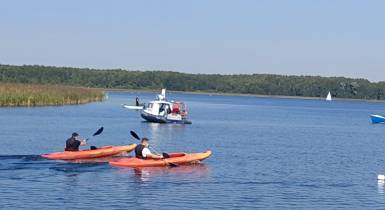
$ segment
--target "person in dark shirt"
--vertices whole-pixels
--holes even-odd
[[[161,155],[152,154],[150,150],[148,149],[149,145],[148,140],[149,142],[148,138],[145,137],[141,139],[141,144],[138,144],[135,149],[135,154],[136,158],[143,159],[160,159],[165,158]]]
[[[65,151],[79,151],[79,146],[84,145],[86,145],[86,140],[81,140],[77,139],[79,136],[79,134],[75,132],[71,134],[73,135],[68,139],[67,138],[66,144]]]

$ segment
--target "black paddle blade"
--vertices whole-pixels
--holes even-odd
[[[138,140],[140,140],[139,136],[133,131],[130,131],[131,136]]]
[[[168,160],[164,160],[168,166],[173,167],[177,167],[180,165],[167,161]],[[170,155],[166,153],[162,153],[163,158],[165,159],[170,158]]]
[[[176,164],[171,162],[167,162],[167,164],[171,167],[177,167],[180,166]]]
[[[99,128],[92,136],[94,136],[98,135],[102,133],[104,129],[103,127]]]

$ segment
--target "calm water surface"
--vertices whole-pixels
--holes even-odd
[[[136,95],[145,101],[153,99],[155,93],[128,93],[110,92],[108,101],[77,106],[33,108],[0,108],[0,209],[73,209],[173,209],[285,209],[379,209],[385,206],[384,185],[376,181],[377,174],[385,173],[385,125],[372,125],[369,121],[369,113],[385,114],[385,104],[351,101],[334,101],[330,103],[319,100],[310,100],[225,96],[194,95],[170,93],[169,97],[185,101],[189,107],[192,125],[162,125],[142,122],[137,112],[123,109],[120,104],[133,103]],[[210,148],[214,154],[201,165],[170,168],[144,169],[139,171],[111,167],[104,163],[86,163],[80,164],[41,159],[39,154],[62,150],[66,139],[75,131],[87,138],[101,126],[105,127],[104,133],[88,141],[93,145],[120,145],[136,142],[128,135],[131,129],[140,135],[149,137],[153,145],[161,151],[202,152]]]

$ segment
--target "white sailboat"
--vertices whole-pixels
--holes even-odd
[[[327,97],[326,96],[326,101],[332,101],[332,99],[330,91],[329,90]]]

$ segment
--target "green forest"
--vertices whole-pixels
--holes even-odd
[[[118,69],[110,69],[106,70],[79,68],[57,67],[34,65],[25,65],[21,66],[9,65],[0,65],[0,81],[10,83],[45,84],[54,84],[89,87],[96,88],[139,89],[137,90],[167,88],[168,90],[181,91],[246,94],[273,95],[288,96],[311,97],[325,97],[330,90],[332,97],[343,98],[385,100],[385,82],[371,82],[365,79],[356,79],[341,77],[297,76],[276,75],[268,74],[237,74],[231,75],[209,74],[194,74],[165,71],[133,71]]]

